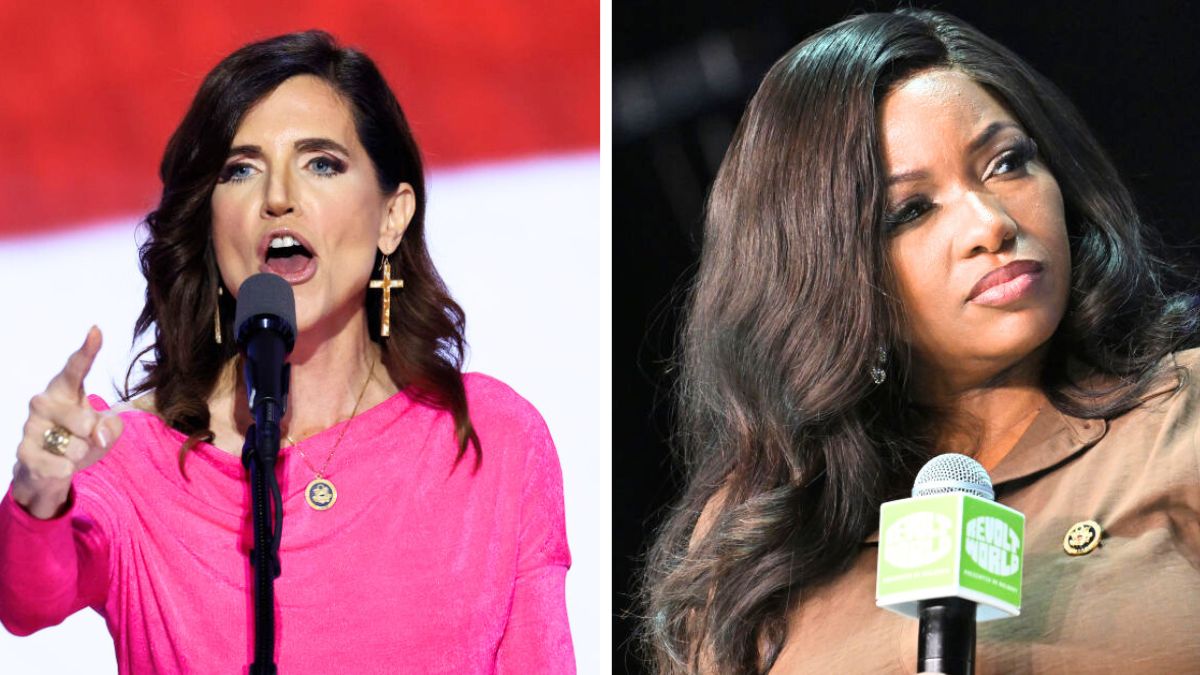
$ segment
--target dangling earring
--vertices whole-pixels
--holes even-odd
[[[215,303],[214,322],[214,337],[217,345],[222,345],[221,317],[220,316],[220,297],[224,294],[222,289],[218,284],[217,291],[217,302]]]
[[[873,382],[877,385],[882,384],[886,379],[886,368],[888,361],[888,353],[885,347],[879,347],[877,353],[876,361],[869,371],[870,376]]]
[[[386,254],[382,259],[382,280],[371,280],[369,288],[382,290],[381,318],[380,335],[384,337],[390,336],[390,311],[391,289],[403,288],[404,284],[402,279],[392,280],[390,260]]]

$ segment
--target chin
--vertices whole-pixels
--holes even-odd
[[[1016,364],[1032,356],[1040,349],[1047,345],[1054,334],[1056,326],[1052,324],[1047,326],[1035,326],[1019,335],[1005,335],[993,342],[990,349],[986,348],[981,351],[990,355],[991,359],[1006,368]]]
[[[314,312],[301,312],[298,307],[297,318],[297,333],[303,333],[312,330],[320,324],[322,317],[318,314]]]
[[[318,318],[312,311],[313,303],[304,301],[300,297],[296,297],[296,330],[298,334],[311,329],[316,322]]]

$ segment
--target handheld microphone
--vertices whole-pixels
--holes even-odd
[[[243,281],[238,293],[235,321],[236,341],[244,357],[244,371],[250,408],[259,438],[259,452],[267,451],[272,461],[278,452],[279,423],[286,412],[287,398],[290,380],[290,365],[285,362],[295,344],[295,301],[291,285],[278,275],[260,272]]]
[[[938,672],[953,675],[973,673],[976,622],[1015,616],[1020,612],[1024,541],[1024,515],[995,501],[990,479],[981,465],[966,455],[944,454],[931,459],[917,474],[911,498],[883,503],[881,513],[876,596],[876,605],[920,621],[917,672]]]

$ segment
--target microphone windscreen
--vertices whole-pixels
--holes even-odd
[[[258,273],[247,278],[241,285],[238,292],[234,324],[236,333],[240,335],[242,327],[246,321],[256,316],[265,314],[277,316],[281,319],[295,332],[296,319],[294,294],[290,284],[280,276],[269,273]]]
[[[994,501],[994,493],[989,475],[983,467],[974,459],[965,455],[954,453],[947,453],[936,456],[924,465],[915,478],[912,493],[913,497],[960,492],[974,495],[983,499]]]

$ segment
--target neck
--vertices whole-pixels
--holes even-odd
[[[283,433],[298,442],[381,402],[398,391],[380,362],[381,348],[371,340],[367,331],[365,312],[361,309],[347,321],[331,321],[315,325],[298,334],[290,359],[291,371],[287,413],[282,421]],[[240,375],[241,359],[235,359],[228,363],[210,402],[215,424],[220,418],[243,435],[252,421],[249,415],[244,382]]]
[[[943,411],[943,417],[935,431],[936,452],[957,452],[973,456],[990,472],[1013,448],[1040,411],[1050,404],[1040,384],[1040,375],[1046,351],[1043,346],[1018,363],[996,370],[983,369],[975,373],[942,374],[938,379],[928,378],[921,390],[928,393],[926,401]]]

